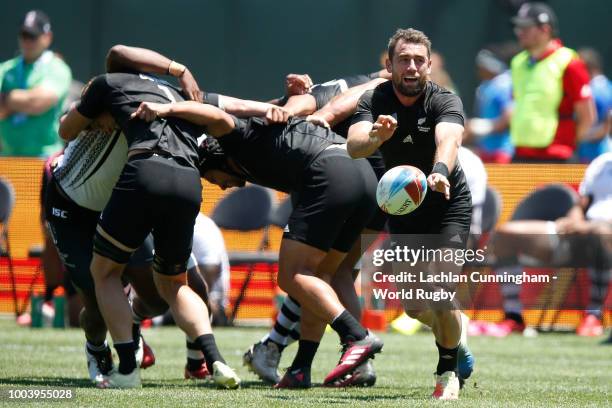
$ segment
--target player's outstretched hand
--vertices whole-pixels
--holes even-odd
[[[397,127],[397,120],[393,116],[387,115],[379,115],[376,121],[373,126],[369,136],[377,137],[381,143],[387,141],[392,136],[395,131]]]
[[[283,108],[278,106],[271,106],[266,112],[265,119],[268,124],[282,123],[286,123],[290,116],[289,112]]]
[[[187,68],[179,78],[179,82],[184,92],[189,99],[195,101],[202,103],[203,101],[203,91],[201,91],[197,82],[190,71]]]
[[[326,119],[321,116],[315,114],[311,115],[307,115],[306,120],[310,122],[319,126],[325,127],[329,129],[331,128],[330,124],[328,123]]]
[[[439,173],[431,173],[427,178],[428,187],[433,191],[436,191],[444,194],[445,197],[448,201],[450,198],[450,184],[447,178],[443,175]]]
[[[300,95],[308,93],[313,85],[312,79],[310,78],[308,74],[288,74],[286,77],[285,87],[286,85],[286,95],[289,96]]]
[[[163,117],[169,110],[168,104],[163,104],[148,102],[142,102],[136,111],[131,114],[130,119],[138,118],[148,122],[155,120],[158,116]]]

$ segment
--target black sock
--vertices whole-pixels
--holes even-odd
[[[100,344],[96,344],[88,340],[87,339],[86,346],[86,347],[89,353],[95,356],[106,356],[109,351],[109,347],[108,346],[104,341]]]
[[[524,325],[524,321],[522,316],[520,313],[510,312],[506,312],[505,315],[505,319],[508,319],[513,320],[518,323]]]
[[[278,343],[273,340],[269,338],[268,338],[262,343],[266,345],[271,342],[275,344],[281,353],[282,353],[284,349],[287,346]]]
[[[187,366],[188,370],[193,371],[200,369],[201,365],[205,362],[204,358],[193,358],[188,356],[187,359]],[[186,343],[186,347],[188,351],[189,354],[189,350],[193,350],[197,352],[197,354],[200,354],[201,352],[200,348],[194,343],[187,340]]]
[[[299,326],[297,331],[295,328],[291,330],[291,331],[289,334],[290,338],[294,341],[299,341],[300,337]]]
[[[310,368],[320,343],[316,342],[307,340],[299,340],[298,350],[290,368],[291,370],[307,368]]]
[[[347,343],[345,342],[352,341],[361,340],[367,336],[367,332],[351,314],[345,309],[339,316],[335,318],[331,324],[331,327],[337,332],[340,337],[342,343]]]
[[[106,341],[102,341],[102,343],[98,344],[93,343],[89,339],[86,343],[87,351],[96,358],[98,367],[103,375],[108,375],[113,368],[113,364],[111,351]]]
[[[187,369],[190,371],[194,371],[199,370],[204,362],[204,359],[193,359],[188,357],[187,360]]]
[[[213,374],[213,362],[219,361],[225,364],[225,360],[221,356],[216,344],[213,334],[207,334],[199,336],[194,342],[199,348],[203,352],[209,371]]]
[[[437,364],[436,374],[440,375],[448,371],[457,371],[457,358],[458,346],[453,349],[447,349],[443,347],[436,342],[436,345],[438,349],[439,355],[438,366]]]
[[[140,324],[136,323],[133,323],[132,328],[132,336],[135,343],[136,348],[138,348],[141,334],[140,328]]]
[[[115,343],[114,347],[116,350],[119,357],[119,373],[124,374],[128,374],[132,372],[136,367],[135,350],[135,344],[132,340],[131,342],[119,343]]]

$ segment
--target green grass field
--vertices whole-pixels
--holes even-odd
[[[142,372],[143,386],[142,390],[97,390],[88,382],[83,349],[83,336],[79,330],[27,329],[18,327],[9,319],[0,319],[0,405],[16,406],[14,401],[9,401],[7,390],[16,388],[67,387],[73,390],[76,397],[71,401],[47,401],[45,405],[148,407],[167,406],[217,407],[320,406],[421,406],[448,404],[443,402],[435,403],[428,398],[432,390],[436,353],[431,334],[423,333],[409,337],[396,334],[382,334],[386,349],[374,360],[379,379],[375,387],[359,389],[333,389],[318,387],[302,391],[276,390],[262,384],[241,365],[241,357],[246,348],[264,334],[264,329],[240,328],[221,329],[216,331],[217,341],[228,363],[237,370],[243,381],[242,389],[234,391],[218,390],[209,384],[197,384],[182,379],[185,354],[183,334],[176,328],[157,328],[144,331],[145,337],[156,353],[157,365]],[[612,406],[612,347],[598,345],[599,339],[587,339],[565,334],[550,334],[532,338],[514,336],[504,339],[474,338],[469,341],[477,359],[476,370],[455,406],[475,407],[576,406]],[[328,334],[323,341],[313,367],[313,381],[318,384],[336,362],[339,354],[336,335]],[[289,365],[296,349],[292,345],[284,354],[281,367]],[[28,403],[38,406],[42,401]]]

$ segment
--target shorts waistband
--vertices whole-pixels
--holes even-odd
[[[74,202],[74,200],[70,198],[66,192],[64,191],[56,177],[52,175],[51,180],[51,184],[52,186],[63,199],[72,202]]]

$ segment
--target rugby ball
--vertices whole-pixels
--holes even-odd
[[[392,215],[404,215],[413,211],[421,204],[425,197],[427,192],[427,183],[425,174],[419,169],[415,167],[407,165],[402,165],[393,168],[387,171],[380,180],[377,187],[376,196],[379,207],[385,212]]]

